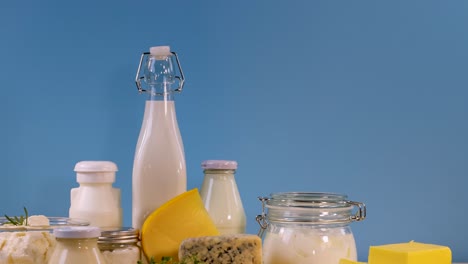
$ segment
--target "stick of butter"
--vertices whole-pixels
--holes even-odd
[[[368,260],[370,264],[443,264],[451,264],[452,258],[451,251],[448,247],[430,244],[426,244],[412,241],[408,243],[391,244],[378,246],[372,246],[370,247]]]

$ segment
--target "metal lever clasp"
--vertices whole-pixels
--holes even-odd
[[[144,76],[140,76],[140,74],[143,62],[145,57],[151,54],[149,53],[151,52],[143,52],[141,55],[140,60],[135,79],[135,82],[139,93],[147,92],[147,90],[143,89],[141,84],[141,80],[144,79]],[[175,51],[170,53],[175,56],[174,57],[176,61],[180,75],[181,76],[174,76],[179,82],[179,86],[174,91],[179,93],[182,92],[185,80],[183,72],[177,55]]]
[[[269,224],[267,220],[266,219],[265,202],[269,200],[269,198],[263,197],[258,197],[262,204],[262,214],[256,216],[256,220],[260,226],[260,229],[257,235],[261,238],[262,238],[265,231]]]
[[[361,221],[365,219],[366,217],[366,206],[364,203],[352,201],[347,201],[345,202],[349,204],[358,207],[357,213],[353,215],[348,218],[352,221]]]

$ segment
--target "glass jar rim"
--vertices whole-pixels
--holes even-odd
[[[325,208],[342,208],[351,209],[352,205],[347,202],[348,195],[336,193],[318,192],[278,192],[276,193],[271,193],[265,204],[267,208],[281,207],[292,208],[316,209]]]
[[[351,222],[364,220],[366,216],[366,208],[364,203],[347,200],[347,195],[335,193],[313,192],[285,192],[281,193],[273,193],[268,197],[258,197],[262,204],[262,214],[257,216],[256,220],[260,225],[263,230],[268,226],[268,222],[281,222],[285,223],[292,222],[297,223],[326,225],[329,224],[346,224]],[[352,213],[355,206],[357,209],[356,213]]]

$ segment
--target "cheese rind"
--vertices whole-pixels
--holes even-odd
[[[414,242],[412,241],[408,243],[391,244],[379,246],[371,246],[369,252],[369,259],[368,257],[369,264],[393,264],[397,263],[402,264],[451,264],[452,258],[450,248],[443,246]]]
[[[180,246],[178,255],[180,260],[185,260],[196,256],[196,259],[205,263],[218,264],[262,264],[262,255],[261,240],[257,235],[241,234],[234,235],[208,236],[204,237],[190,238],[183,241]]]

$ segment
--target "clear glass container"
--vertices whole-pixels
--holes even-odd
[[[135,151],[132,178],[132,228],[140,229],[147,217],[164,203],[187,190],[186,163],[183,142],[178,124],[175,103],[175,95],[182,91],[184,78],[176,52],[171,52],[169,46],[158,46],[150,48],[150,52],[146,52],[142,54],[135,81],[139,92],[148,94],[143,117],[142,124]]]
[[[347,195],[328,193],[284,192],[286,193],[274,193],[269,197],[261,197],[263,208],[262,214],[256,217],[261,227],[259,235],[264,236],[263,247],[263,258],[264,264],[295,264],[299,263],[318,264],[338,264],[341,258],[357,261],[357,255],[356,246],[353,234],[349,225],[351,222],[364,220],[366,216],[366,209],[364,204],[347,200]],[[354,206],[358,208],[357,212],[353,213]]]
[[[48,223],[44,225],[28,225],[32,222],[30,220],[27,225],[21,225],[19,226],[11,225],[10,221],[5,217],[0,217],[0,244],[2,244],[0,251],[0,260],[9,260],[13,263],[24,263],[47,264],[50,257],[56,244],[56,240],[52,233],[54,229],[69,226],[86,226],[90,223],[81,219],[73,219],[62,217],[47,217]]]
[[[246,216],[235,178],[237,163],[236,161],[220,160],[207,160],[202,163],[202,167],[204,170],[204,178],[201,189],[200,194],[203,200],[205,207],[221,234],[238,234],[245,233],[246,223]]]
[[[57,243],[49,260],[48,264],[107,264],[99,249],[97,244],[98,238],[102,231],[97,227],[67,227],[65,228],[60,228],[54,229],[54,235],[56,238]]]
[[[101,252],[106,260],[108,264],[136,264],[141,258],[141,251],[138,245],[139,239],[139,232],[137,229],[129,228],[121,228],[123,229],[111,230],[107,230],[102,232],[100,237],[98,241],[98,245]]]

